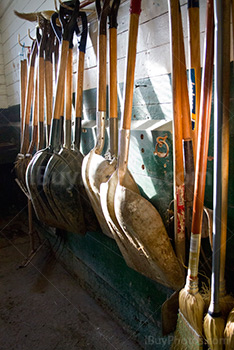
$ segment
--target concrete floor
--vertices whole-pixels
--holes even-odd
[[[55,259],[48,245],[46,243],[26,268],[18,268],[29,250],[29,239],[27,233],[27,217],[23,215],[13,218],[6,218],[1,222],[0,235],[0,350],[80,350],[84,349],[95,350],[125,350],[129,349],[134,350],[141,349],[130,336],[126,334],[120,326],[114,322],[110,315],[105,312],[78,284],[63,268]]]

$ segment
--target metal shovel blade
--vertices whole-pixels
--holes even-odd
[[[181,288],[184,283],[184,276],[180,265],[171,245],[170,241],[160,215],[153,205],[140,195],[126,187],[118,184],[116,189],[114,206],[117,219],[123,231],[131,236],[136,238],[141,243],[142,247],[149,257],[150,263],[155,280],[166,286],[176,290]]]
[[[43,181],[43,188],[49,202],[61,217],[57,227],[70,231],[85,234],[86,230],[81,199],[80,196],[80,188],[82,184],[80,171],[83,158],[81,154],[65,148],[62,148],[59,153],[52,156],[49,161],[46,168]]]
[[[153,279],[152,269],[151,269],[148,257],[145,252],[142,248],[140,243],[133,237],[124,232],[118,222],[116,217],[114,207],[114,203],[115,193],[118,182],[118,173],[116,170],[111,177],[106,183],[102,183],[100,191],[101,203],[104,216],[114,238],[123,256],[126,263],[129,267],[150,278]],[[139,190],[130,172],[127,173],[129,184],[135,193],[139,193]]]
[[[49,225],[49,226],[56,227],[55,225],[58,219],[53,209],[50,205],[43,190],[43,178],[46,166],[52,154],[52,149],[48,147],[49,148],[39,151],[35,154],[28,167],[26,173],[26,182],[27,186],[32,202],[34,208],[37,216],[39,220]]]
[[[102,182],[106,182],[114,172],[116,167],[116,163],[114,161],[112,165],[100,155],[95,153],[95,149],[92,149],[89,154],[85,156],[82,165],[82,177],[85,188],[93,208],[101,228],[103,233],[112,238],[111,232],[106,222],[104,215],[102,211],[100,199],[100,186]]]

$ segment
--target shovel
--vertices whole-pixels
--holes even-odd
[[[130,136],[131,115],[132,109],[136,49],[140,9],[141,1],[132,1],[130,9],[130,20],[128,49],[127,70],[124,93],[124,107],[121,132],[120,133],[120,142],[118,166],[118,182],[115,193],[114,204],[115,214],[119,224],[127,237],[136,238],[141,245],[141,249],[147,254],[154,280],[166,286],[176,290],[182,287],[184,281],[183,274],[180,264],[174,252],[162,220],[158,212],[155,207],[138,193],[133,191],[127,175],[127,166]]]
[[[132,237],[126,237],[116,218],[114,210],[114,196],[118,180],[117,169],[115,171],[108,181],[102,183],[100,187],[100,196],[102,209],[105,219],[114,238],[128,266],[149,277],[152,278],[152,276],[147,256],[140,250],[140,244]],[[109,60],[110,70],[110,93],[109,91],[110,99],[109,107],[110,119],[110,148],[111,158],[116,158],[118,150],[118,139],[117,135],[118,127],[117,110],[118,112],[117,99],[117,13],[119,5],[119,1],[115,1],[111,8],[109,16],[109,50],[110,56]],[[133,187],[133,191],[138,192],[138,188],[129,171],[126,171],[129,177],[128,181]],[[138,262],[140,259],[140,265]]]
[[[82,164],[82,177],[85,188],[98,220],[102,230],[107,236],[112,237],[112,234],[107,224],[101,208],[100,197],[100,185],[108,180],[115,170],[116,166],[116,161],[110,162],[101,155],[104,147],[105,137],[106,102],[106,47],[107,43],[106,24],[110,0],[104,0],[102,9],[99,0],[96,0],[96,9],[98,17],[98,75],[97,98],[97,110],[96,114],[97,134],[97,141],[95,146],[85,157]]]
[[[59,70],[57,85],[55,102],[54,106],[50,139],[50,144],[47,148],[36,153],[31,162],[31,170],[27,169],[26,178],[27,186],[30,193],[33,205],[38,218],[40,220],[46,223],[50,226],[56,226],[56,224],[59,220],[59,217],[56,217],[56,213],[51,207],[43,190],[43,182],[44,172],[50,158],[54,151],[59,150],[58,145],[60,137],[61,129],[60,117],[62,94],[63,96],[63,87],[65,79],[65,74],[67,62],[67,58],[69,47],[69,40],[73,32],[76,22],[79,5],[79,2],[76,2],[73,14],[68,20],[64,30],[61,51]]]
[[[80,171],[83,158],[82,154],[73,145],[73,149],[71,149],[71,118],[72,96],[72,50],[73,46],[71,41],[69,50],[67,70],[66,87],[66,124],[65,141],[64,145],[58,154],[53,155],[47,165],[44,176],[43,184],[43,188],[51,205],[53,204],[58,211],[62,213],[66,220],[64,223],[60,220],[61,227],[69,231],[85,234],[86,230],[81,199],[80,196],[80,190],[83,185],[82,184]],[[85,12],[81,13],[83,25],[82,36],[80,44],[80,49],[84,55],[87,36],[87,20]],[[76,98],[80,99],[81,95]],[[82,59],[82,55],[81,53],[80,59]],[[80,91],[82,95],[82,89]]]

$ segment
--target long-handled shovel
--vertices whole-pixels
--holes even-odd
[[[222,143],[223,111],[223,100],[222,96],[223,82],[223,30],[223,2],[219,0],[215,0],[214,12],[215,14],[215,60],[214,89],[215,93],[214,100],[214,174],[213,197],[214,218],[213,227],[213,242],[212,265],[211,288],[211,299],[209,308],[204,320],[204,332],[209,346],[211,350],[223,350],[224,330],[225,322],[221,315],[221,311],[219,303],[220,262],[221,231],[222,223]]]
[[[118,172],[116,170],[108,181],[102,183],[100,187],[100,195],[102,210],[110,230],[128,266],[152,279],[154,278],[149,264],[148,257],[141,248],[141,244],[133,237],[127,237],[119,225],[115,215],[114,206],[114,198],[116,187],[118,183]],[[110,101],[109,105],[110,121],[110,149],[111,157],[115,159],[118,151],[116,134],[118,125],[117,114],[118,110],[117,101],[118,96],[117,95],[117,13],[119,4],[118,0],[112,4],[109,16],[109,51],[110,85],[109,89]],[[131,189],[139,194],[138,188],[129,170],[126,176],[129,176],[128,183],[131,184]]]
[[[65,74],[67,61],[67,56],[69,48],[69,40],[71,35],[73,35],[73,31],[75,26],[79,7],[79,2],[76,2],[73,14],[68,20],[66,27],[64,29],[63,37],[60,60],[59,73],[57,83],[56,95],[53,113],[52,124],[50,138],[50,146],[43,150],[36,153],[32,160],[32,164],[30,173],[27,168],[26,178],[27,186],[31,196],[35,211],[39,219],[49,225],[54,226],[59,219],[54,211],[50,206],[43,190],[43,177],[46,166],[54,150],[58,145],[60,137],[60,131],[61,127],[60,120],[61,103],[65,78]]]
[[[116,188],[114,204],[116,217],[121,228],[124,232],[126,236],[135,237],[140,243],[142,248],[148,256],[154,277],[155,280],[174,289],[180,288],[183,283],[183,274],[179,263],[176,257],[161,218],[158,212],[153,205],[140,195],[129,188],[129,176],[126,176],[130,136],[131,115],[132,109],[136,49],[140,9],[141,1],[131,1],[128,49],[127,68],[124,92],[124,106],[122,124],[122,128],[120,132],[120,141],[118,165],[118,184]]]
[[[54,206],[67,218],[65,223],[59,222],[62,224],[63,228],[69,231],[85,234],[86,230],[82,202],[80,195],[80,189],[82,188],[81,173],[81,166],[83,158],[82,154],[76,148],[71,149],[71,118],[72,96],[72,50],[73,46],[71,42],[69,51],[67,68],[66,91],[66,120],[65,143],[59,153],[53,155],[47,165],[43,182],[43,187],[49,202],[54,203]],[[83,11],[81,14],[83,23],[81,43],[80,44],[80,50],[84,55],[87,35],[87,20],[86,15]],[[76,98],[81,98],[81,107],[82,105],[82,85],[80,90],[81,94]],[[82,54],[80,55],[81,60],[84,58]]]
[[[101,208],[100,197],[100,187],[101,183],[106,182],[115,170],[116,162],[109,162],[101,155],[104,147],[105,137],[106,102],[106,47],[107,43],[106,26],[107,17],[109,10],[109,6],[110,0],[105,0],[102,8],[99,0],[96,0],[96,7],[98,18],[98,73],[97,100],[96,122],[97,126],[97,141],[95,146],[85,157],[82,164],[82,177],[85,188],[98,220],[102,230],[107,236],[113,237],[106,222]]]

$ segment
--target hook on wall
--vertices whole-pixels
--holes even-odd
[[[28,29],[28,37],[33,41],[37,40],[31,36],[30,29]]]

